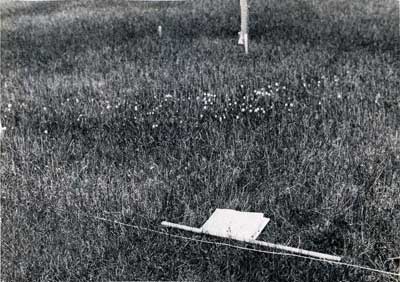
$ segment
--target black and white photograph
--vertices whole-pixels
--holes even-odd
[[[165,282],[400,282],[400,0],[0,0],[0,282],[50,281]]]

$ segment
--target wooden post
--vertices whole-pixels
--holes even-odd
[[[244,45],[246,55],[247,54],[248,54],[248,11],[248,5],[247,0],[240,0],[241,23],[241,30],[239,33],[239,40],[238,44],[243,45]]]

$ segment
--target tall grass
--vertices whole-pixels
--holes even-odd
[[[388,270],[394,269],[385,259],[398,255],[400,244],[400,132],[398,9],[394,1],[359,1],[354,2],[322,1],[251,1],[251,47],[249,57],[236,45],[238,18],[235,1],[201,1],[197,3],[159,6],[116,1],[2,5],[1,76],[1,119],[7,130],[1,145],[2,275],[7,281],[158,280],[235,281],[385,281],[389,278],[357,270],[276,256],[262,256],[237,250],[184,242],[96,221],[79,213],[105,216],[125,222],[155,228],[165,219],[199,227],[216,207],[263,212],[272,219],[261,239],[341,255],[348,261]],[[164,27],[163,38],[158,38],[157,25]]]

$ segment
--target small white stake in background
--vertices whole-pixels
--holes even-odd
[[[159,37],[162,37],[162,27],[160,24],[158,27],[158,33]]]
[[[3,137],[4,133],[6,129],[6,127],[2,127],[1,120],[0,121],[0,141]]]

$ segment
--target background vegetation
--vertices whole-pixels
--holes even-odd
[[[7,130],[1,144],[1,276],[6,281],[187,280],[194,281],[390,281],[387,277],[359,270],[284,257],[263,255],[227,248],[191,243],[97,221],[82,214],[96,215],[157,229],[162,219],[199,227],[216,207],[262,212],[272,219],[260,239],[344,256],[346,261],[393,271],[386,258],[400,254],[400,115],[399,10],[397,1],[281,0],[251,1],[250,54],[246,57],[237,42],[239,24],[238,1],[204,0],[193,3],[167,4],[140,4],[127,1],[1,3],[1,120]],[[163,38],[157,36],[157,25],[163,25]]]

